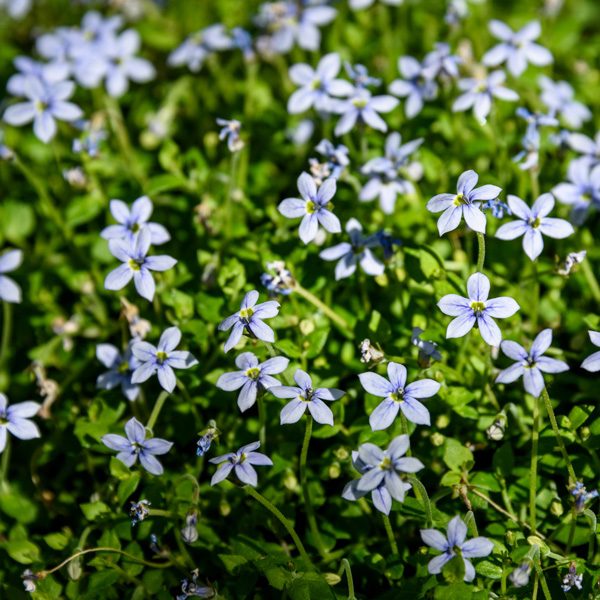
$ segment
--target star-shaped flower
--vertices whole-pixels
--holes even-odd
[[[252,465],[269,466],[273,465],[272,460],[262,453],[254,452],[261,446],[259,441],[241,447],[236,453],[230,453],[214,458],[208,462],[220,465],[211,480],[211,486],[224,480],[233,469],[240,482],[256,487],[257,483],[257,474]]]
[[[552,194],[547,193],[540,195],[531,208],[521,199],[512,195],[507,196],[508,204],[513,214],[519,219],[503,225],[497,230],[495,237],[505,240],[511,240],[523,235],[523,249],[531,260],[535,260],[542,252],[544,245],[542,234],[557,239],[563,239],[574,233],[574,228],[568,221],[556,218],[548,218],[547,216],[553,209],[555,202]]]
[[[480,273],[475,273],[468,280],[467,285],[468,299],[454,294],[449,294],[440,299],[438,306],[444,314],[456,317],[448,326],[446,336],[448,338],[462,337],[476,325],[479,329],[483,339],[492,346],[499,347],[502,339],[501,330],[492,318],[506,318],[515,314],[520,308],[517,302],[509,297],[504,297],[488,300],[490,285],[488,277]]]
[[[427,571],[432,574],[440,574],[444,565],[457,555],[463,558],[465,569],[464,581],[472,581],[475,577],[475,570],[472,563],[467,559],[488,556],[494,548],[494,543],[485,537],[476,537],[466,542],[467,526],[458,515],[447,524],[447,537],[434,529],[421,530],[421,536],[424,542],[431,547],[444,553],[430,560]]]
[[[406,385],[407,371],[403,365],[389,361],[387,369],[389,381],[377,374],[371,372],[359,374],[359,378],[363,387],[367,392],[386,399],[371,413],[369,421],[373,431],[385,429],[391,425],[400,409],[409,421],[417,424],[430,425],[430,413],[418,399],[428,398],[434,395],[439,391],[441,384],[431,379],[423,379]]]
[[[152,474],[157,475],[163,474],[163,468],[161,464],[154,456],[159,455],[166,454],[174,444],[163,439],[157,438],[146,439],[146,431],[144,427],[136,418],[132,418],[126,423],[125,428],[126,437],[114,434],[109,434],[102,436],[101,440],[106,447],[119,453],[115,457],[128,467],[132,467],[136,462],[139,456],[140,462],[145,469]]]
[[[505,355],[516,361],[514,365],[500,372],[496,379],[496,383],[512,383],[522,376],[526,392],[537,398],[542,392],[545,385],[542,372],[551,373],[565,372],[569,367],[565,362],[555,359],[543,356],[552,343],[552,329],[545,329],[534,339],[529,353],[519,344],[513,341],[503,340],[500,347]]]
[[[591,372],[595,372],[600,371],[600,351],[597,351],[586,358],[581,365],[582,368],[587,370]],[[593,331],[589,330],[588,332],[591,342],[596,346],[600,347],[600,332]]]
[[[457,228],[463,216],[469,228],[481,233],[485,233],[486,227],[485,215],[480,209],[481,202],[491,200],[497,197],[502,190],[497,186],[490,184],[475,188],[479,177],[475,171],[470,170],[462,173],[458,180],[456,194],[445,193],[434,196],[427,204],[427,210],[433,213],[444,211],[438,221],[438,228],[440,236]]]
[[[281,411],[280,424],[288,424],[298,422],[307,409],[316,422],[333,426],[333,413],[322,401],[334,401],[340,398],[346,393],[338,389],[319,388],[313,390],[311,377],[299,368],[294,375],[294,380],[298,387],[290,386],[276,386],[269,388],[269,392],[278,398],[294,398]]]

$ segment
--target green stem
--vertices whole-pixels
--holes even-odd
[[[478,257],[476,269],[476,272],[482,272],[483,270],[486,249],[485,248],[485,237],[483,233],[477,232],[478,246]]]
[[[530,524],[531,531],[536,531],[536,482],[537,468],[538,448],[540,419],[539,402],[539,397],[535,397],[534,400],[533,419],[532,442],[531,471],[530,469],[530,495],[529,502]]]
[[[172,562],[156,563],[144,560],[125,551],[118,549],[106,547],[99,547],[81,551],[76,553],[52,569],[43,571],[36,573],[37,579],[43,579],[48,575],[58,570],[73,560],[85,554],[96,552],[108,552],[117,553],[148,566],[156,568],[167,568],[171,566]]]
[[[389,541],[392,554],[398,554],[398,548],[389,518],[385,513],[380,513],[382,514],[382,518],[387,535]]]
[[[2,301],[3,309],[3,321],[2,340],[0,348],[0,370],[2,367],[5,359],[6,359],[10,342],[12,330],[12,308],[11,304],[5,301]]]
[[[166,391],[162,391],[159,395],[156,401],[148,421],[146,427],[148,429],[152,432],[153,428],[166,400],[170,393]]]
[[[368,147],[367,143],[366,134],[366,128],[364,125],[360,127],[360,148],[361,160],[363,164],[367,162]]]
[[[340,568],[337,574],[341,577],[342,573],[345,571],[348,583],[348,600],[356,600],[354,592],[354,586],[351,568],[349,561],[346,558],[342,559]]]
[[[555,436],[568,470],[569,476],[572,480],[574,484],[577,480],[574,470],[567,451],[563,440],[560,434],[555,415],[546,387],[544,387],[542,394],[545,402],[546,410],[550,419]]]
[[[507,588],[507,577],[508,573],[507,566],[504,562],[502,566],[501,583],[501,594],[503,598],[506,594]]]
[[[574,508],[572,511],[572,516],[567,545],[566,552],[568,556],[571,552],[576,527],[576,523],[578,514]]]
[[[0,495],[8,488],[8,471],[10,459],[11,443],[10,436],[7,436],[6,444],[3,452],[0,467]]]
[[[539,313],[539,308],[540,286],[538,271],[537,266],[537,259],[532,262],[533,276],[533,284],[531,304],[531,333],[535,334],[537,330],[537,325]]]
[[[456,369],[457,373],[462,375],[462,371],[466,357],[466,353],[467,349],[471,346],[469,345],[472,330],[470,330],[464,337],[461,345],[458,352],[457,359],[457,365]]]
[[[584,261],[580,264],[589,287],[596,302],[600,304],[600,287],[588,259],[584,259]]]
[[[321,557],[325,558],[327,555],[327,551],[324,546],[317,524],[313,509],[308,486],[306,471],[306,465],[309,445],[312,432],[312,424],[313,420],[311,414],[306,414],[306,429],[301,452],[299,468],[300,481],[303,493],[303,497],[308,521],[313,537],[315,545]]]
[[[409,434],[408,430],[408,426],[406,418],[403,412],[401,411],[400,410],[401,418],[401,429],[403,434],[408,436]],[[406,453],[407,456],[412,456],[412,451],[409,444],[409,446]]]
[[[245,486],[244,488],[246,492],[256,499],[278,519],[288,532],[292,538],[302,558],[306,565],[310,570],[315,570],[298,535],[283,514],[269,501],[251,486]]]
[[[231,167],[227,190],[226,199],[224,206],[225,210],[224,227],[224,237],[223,239],[225,247],[230,238],[231,230],[231,221],[232,209],[231,204],[237,177],[237,173],[240,156],[240,152],[238,151],[232,153],[231,162]]]
[[[534,566],[536,571],[536,578],[534,582],[534,593],[532,597],[534,600],[537,595],[537,588],[538,578],[542,588],[546,600],[553,600],[549,589],[542,569],[539,563],[539,560],[535,560]]]
[[[413,487],[417,489],[421,497],[421,501],[423,504],[426,516],[426,528],[433,528],[433,519],[431,505],[428,494],[425,487],[423,485],[415,476],[410,476],[410,474],[407,478],[408,482],[412,484]]]
[[[264,393],[260,392],[257,395],[257,402],[259,418],[260,425],[259,430],[259,441],[264,449],[266,438],[266,429],[265,416],[264,397]]]
[[[300,295],[313,304],[317,308],[323,312],[330,319],[335,323],[348,335],[346,335],[350,340],[353,336],[351,326],[341,317],[314,295],[296,282],[296,283],[293,289]]]
[[[540,194],[539,185],[539,172],[537,168],[532,168],[534,169],[530,169],[531,186],[532,194],[532,204],[538,198]]]

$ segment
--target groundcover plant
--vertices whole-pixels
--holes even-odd
[[[0,0],[0,206],[0,598],[11,600],[276,599],[287,600],[450,600],[600,598],[600,550],[598,543],[600,286],[597,279],[600,190],[600,4],[595,0]]]

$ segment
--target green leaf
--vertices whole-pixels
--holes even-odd
[[[2,544],[0,546],[4,548],[12,559],[22,564],[30,564],[35,561],[39,560],[40,554],[39,548],[33,543],[28,540],[22,539],[15,539]]]
[[[288,594],[292,600],[335,600],[335,596],[331,588],[325,579],[318,573],[300,573],[293,581],[288,588]]]
[[[171,174],[163,174],[151,178],[148,182],[145,190],[146,194],[150,196],[174,189],[187,189],[188,185],[187,180],[179,176]]]
[[[239,570],[239,567],[248,563],[248,560],[244,556],[229,554],[231,555],[223,554],[219,554],[218,557],[223,563],[226,569],[229,573],[234,574]]]
[[[110,512],[110,508],[102,502],[96,500],[96,502],[80,504],[80,507],[83,512],[86,519],[90,521],[94,521],[99,515]]]
[[[506,478],[511,474],[514,467],[514,455],[512,447],[512,442],[505,442],[494,454],[492,458],[492,465],[495,471],[502,477]]]
[[[473,453],[465,446],[456,440],[447,437],[444,444],[444,450],[443,459],[447,466],[452,470],[459,471],[470,470],[474,463]]]
[[[447,583],[458,583],[464,581],[465,571],[465,564],[462,556],[456,555],[442,567],[442,573],[443,577]]]
[[[472,587],[471,587],[464,583],[457,583],[457,584],[441,586],[435,588],[434,595],[435,600],[472,600]]]
[[[502,567],[499,565],[488,560],[478,561],[475,568],[477,573],[485,577],[492,579],[497,580],[501,579],[502,575]]]
[[[47,545],[51,548],[55,550],[63,550],[68,544],[71,536],[68,536],[64,533],[58,532],[56,533],[48,534],[43,538]]]
[[[25,524],[33,522],[37,516],[37,507],[34,502],[28,498],[19,494],[15,491],[12,493],[5,494],[0,497],[0,510],[9,516],[15,519],[19,522]]]
[[[117,492],[117,495],[119,500],[119,504],[123,505],[130,496],[134,493],[138,486],[140,481],[140,475],[136,473],[127,478],[120,481]]]

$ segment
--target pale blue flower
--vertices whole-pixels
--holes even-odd
[[[68,78],[70,71],[69,65],[65,62],[61,61],[53,61],[46,63],[36,61],[26,56],[17,56],[13,61],[14,65],[20,72],[10,77],[7,83],[7,92],[16,97],[25,97],[25,82],[28,76],[33,76],[39,79],[44,85],[49,86],[64,80]]]
[[[236,357],[235,364],[241,371],[225,373],[219,377],[215,386],[228,392],[242,388],[238,397],[238,406],[243,413],[256,403],[257,394],[274,386],[281,386],[280,382],[271,375],[281,373],[288,367],[289,359],[281,356],[273,357],[259,364],[257,357],[251,352],[245,352]]]
[[[576,562],[571,562],[568,573],[564,575],[561,587],[564,592],[570,591],[573,586],[580,591],[582,587],[583,574],[577,574]],[[596,496],[599,494],[596,490]]]
[[[582,368],[586,370],[591,372],[595,372],[600,371],[600,351],[597,351],[586,358],[581,365]],[[600,332],[588,330],[588,332],[591,342],[596,346],[600,347]]]
[[[600,209],[600,164],[592,166],[589,160],[585,156],[570,161],[567,171],[567,178],[569,182],[560,183],[552,188],[552,193],[560,203],[572,206],[570,218],[574,225],[579,226],[585,222],[592,206]]]
[[[411,336],[411,343],[419,349],[419,363],[422,364],[429,365],[431,359],[439,361],[442,357],[441,353],[438,351],[436,342],[421,340],[420,335],[425,331],[418,327],[414,327]]]
[[[389,85],[389,91],[396,96],[406,98],[405,111],[407,118],[412,118],[419,114],[424,106],[424,102],[432,100],[437,97],[438,89],[437,83],[433,80],[432,69],[424,69],[422,64],[414,58],[409,56],[400,56],[398,60],[398,69],[403,78],[395,80]]]
[[[438,228],[440,236],[457,228],[460,222],[463,216],[467,225],[473,230],[485,234],[486,226],[485,214],[480,210],[480,202],[491,200],[497,197],[502,190],[497,186],[490,184],[475,188],[479,177],[475,171],[470,170],[462,173],[457,182],[457,194],[444,193],[434,196],[427,204],[427,210],[433,213],[444,211],[438,221]]]
[[[12,279],[3,274],[16,270],[21,265],[23,258],[23,252],[20,250],[10,250],[0,255],[0,300],[11,303],[20,303],[22,300],[22,292],[20,286]]]
[[[363,10],[372,6],[375,2],[375,0],[349,0],[349,5],[351,9],[355,11],[359,10]],[[381,0],[382,3],[392,6],[399,6],[403,4],[404,0]]]
[[[219,331],[227,331],[233,327],[232,331],[224,346],[224,352],[227,352],[238,344],[245,330],[250,337],[271,343],[274,343],[274,333],[272,329],[262,321],[263,319],[275,317],[278,313],[280,304],[275,301],[269,301],[256,305],[259,295],[255,289],[245,294],[242,301],[240,310],[222,321],[218,327]]]
[[[510,194],[506,197],[513,215],[519,219],[503,225],[496,232],[495,237],[505,240],[512,240],[523,235],[523,249],[531,260],[535,260],[542,252],[544,246],[543,235],[558,239],[566,238],[574,233],[574,228],[567,220],[547,217],[554,207],[555,201],[552,194],[547,193],[540,195],[531,208],[521,199]]]
[[[139,395],[140,387],[131,381],[133,372],[141,365],[140,361],[133,356],[132,351],[132,345],[138,342],[139,338],[134,338],[130,342],[122,355],[114,345],[105,343],[96,345],[96,356],[99,361],[110,370],[98,376],[96,383],[96,388],[110,390],[120,385],[123,395],[130,401],[135,401]]]
[[[254,451],[261,447],[258,441],[241,447],[236,453],[230,453],[210,459],[210,463],[219,465],[211,480],[211,487],[225,479],[233,469],[238,479],[243,483],[255,487],[257,484],[257,474],[252,465],[265,466],[272,466],[273,462],[266,455]]]
[[[350,161],[348,157],[349,150],[345,145],[341,144],[336,147],[332,142],[324,138],[315,148],[317,152],[327,159],[326,164],[331,176],[337,179],[340,177],[345,167],[349,165]],[[311,165],[313,164],[313,160],[318,163],[317,159],[311,159]]]
[[[385,514],[389,515],[392,505],[392,498],[386,486],[384,477],[377,488],[370,491],[372,500],[376,509]],[[360,478],[350,482],[345,486],[342,494],[342,498],[352,501],[358,500],[368,494],[369,491],[361,491],[357,489]],[[355,469],[362,475],[374,467],[366,464],[361,460],[358,451],[352,451],[352,462]],[[411,489],[411,484],[404,482],[404,490]]]
[[[346,231],[350,239],[350,243],[344,242],[320,252],[319,256],[323,259],[328,261],[339,260],[336,266],[335,273],[336,281],[349,277],[355,272],[358,263],[366,274],[376,276],[383,274],[385,268],[382,262],[377,259],[371,249],[380,245],[377,233],[363,238],[362,231],[362,226],[358,220],[352,218],[346,224]]]
[[[301,87],[292,94],[288,100],[287,109],[290,114],[302,113],[313,107],[319,112],[332,112],[334,103],[331,97],[350,96],[354,91],[354,87],[350,82],[337,78],[341,67],[341,60],[338,53],[329,53],[321,58],[315,70],[307,64],[299,63],[289,68],[289,76],[293,83]]]
[[[183,579],[181,589],[183,593],[177,596],[176,600],[186,600],[190,597],[198,597],[208,599],[214,598],[216,594],[214,587],[211,585],[204,586],[197,583],[197,579],[199,575],[199,570],[195,568],[192,572],[192,583],[187,579]]]
[[[93,158],[99,155],[100,147],[100,143],[108,138],[108,134],[106,130],[102,128],[99,124],[92,121],[81,120],[74,125],[82,131],[81,137],[73,140],[72,147],[72,152],[77,154],[84,152]]]
[[[139,365],[132,374],[131,382],[135,384],[142,383],[146,381],[156,373],[160,384],[170,394],[176,387],[176,377],[173,369],[187,369],[199,363],[189,351],[176,351],[175,348],[179,345],[181,338],[181,331],[176,327],[171,327],[164,330],[161,336],[157,348],[148,342],[138,341],[132,345],[133,356],[139,361]]]
[[[8,407],[8,399],[4,394],[0,393],[0,454],[4,451],[7,441],[8,431],[14,436],[22,440],[28,440],[41,437],[40,431],[35,423],[29,420],[39,412],[41,405],[35,402],[30,401],[14,404]]]
[[[399,502],[404,502],[406,491],[411,490],[411,485],[404,480],[404,475],[408,473],[416,473],[425,467],[418,458],[404,456],[410,447],[409,435],[399,435],[391,441],[386,451],[382,451],[379,447],[371,443],[362,444],[358,449],[358,457],[366,467],[364,473],[356,485],[356,491],[367,493],[374,490],[378,490],[383,485],[391,497]]]
[[[218,137],[220,141],[227,139],[228,148],[232,153],[243,149],[245,145],[243,141],[240,137],[241,126],[242,126],[241,122],[235,119],[229,120],[219,118],[215,119],[218,125],[222,127]]]
[[[291,295],[295,281],[290,271],[285,267],[285,263],[282,261],[273,261],[271,262],[267,262],[266,266],[269,271],[262,274],[261,277],[261,282],[274,296],[278,293],[284,295]]]
[[[463,558],[465,570],[464,581],[473,581],[475,577],[475,570],[469,559],[488,556],[494,548],[494,543],[485,537],[477,537],[465,542],[468,531],[467,526],[458,515],[447,523],[447,537],[434,529],[421,530],[421,539],[429,546],[443,553],[430,561],[428,565],[428,573],[433,574],[440,574],[444,565],[457,555]]]
[[[387,368],[389,381],[377,374],[372,372],[358,374],[362,386],[369,393],[386,399],[371,412],[369,422],[373,431],[385,429],[391,426],[400,410],[402,411],[407,420],[416,424],[430,425],[430,415],[428,409],[418,400],[434,396],[439,390],[442,384],[430,379],[422,379],[406,385],[407,371],[404,365],[389,361]]]
[[[512,383],[522,376],[524,385],[525,391],[535,397],[539,397],[545,386],[542,372],[551,373],[560,373],[569,369],[568,365],[563,361],[543,356],[552,343],[552,329],[545,329],[536,337],[531,346],[529,353],[519,344],[513,341],[503,340],[500,346],[504,354],[516,362],[510,367],[500,372],[495,381],[497,383]]]
[[[373,96],[368,90],[363,88],[357,88],[352,96],[345,100],[340,100],[335,108],[335,112],[342,115],[335,128],[334,133],[336,136],[340,136],[352,130],[357,122],[366,125],[383,132],[387,132],[387,125],[378,113],[386,113],[392,111],[398,106],[399,102],[395,97],[387,95]]]
[[[514,587],[518,588],[527,586],[529,583],[529,579],[532,568],[530,561],[525,561],[520,564],[517,568],[512,571],[508,577],[509,580]]]
[[[581,154],[590,161],[590,165],[594,165],[600,162],[600,131],[598,131],[594,139],[580,133],[569,133],[567,140],[569,147]]]
[[[512,158],[513,162],[517,163],[523,161],[519,166],[520,169],[524,171],[537,168],[539,163],[540,133],[535,127],[528,127],[525,135],[521,141],[523,148],[524,149]]]
[[[370,76],[366,67],[361,64],[352,65],[349,61],[344,61],[344,68],[347,74],[353,82],[354,86],[358,88],[377,87],[381,85],[381,79]]]
[[[508,215],[512,215],[512,213],[509,206],[498,198],[497,198],[486,201],[480,205],[482,211],[491,210],[494,217],[498,219],[502,219],[505,211]]]
[[[119,224],[109,226],[103,229],[100,234],[103,238],[108,240],[115,239],[123,239],[131,245],[135,244],[136,240],[143,229],[147,228],[151,235],[151,245],[159,245],[168,242],[171,238],[167,230],[161,225],[157,223],[148,222],[153,210],[153,206],[152,202],[148,196],[142,196],[133,202],[131,209],[121,200],[114,199],[110,201],[110,211],[113,217]]]
[[[456,55],[452,55],[449,43],[438,42],[434,44],[434,50],[430,52],[424,57],[422,65],[422,73],[425,78],[431,80],[440,75],[445,77],[456,78],[459,76],[459,65],[463,64],[463,59]]]
[[[542,89],[541,98],[542,103],[545,104],[552,113],[558,113],[571,128],[576,129],[581,128],[583,123],[591,119],[592,115],[591,111],[582,103],[574,100],[574,91],[572,86],[565,81],[555,82],[547,76],[541,74],[538,79],[539,84]]]
[[[0,8],[4,8],[8,14],[11,18],[16,20],[21,19],[28,14],[33,4],[33,0],[0,0]]]
[[[483,55],[482,61],[485,66],[496,67],[505,62],[508,70],[514,77],[518,77],[527,69],[528,62],[537,66],[547,66],[553,62],[553,57],[550,51],[535,42],[541,34],[541,26],[538,20],[530,22],[516,32],[503,22],[498,20],[491,19],[488,26],[493,36],[502,41]]]
[[[141,38],[139,33],[132,28],[123,32],[107,45],[107,61],[106,90],[111,97],[118,98],[125,94],[129,88],[129,80],[139,83],[145,83],[155,78],[156,70],[149,60],[135,56],[141,45]]]
[[[543,126],[558,126],[559,122],[552,112],[545,114],[539,111],[531,112],[523,107],[518,107],[515,112],[517,116],[525,120],[527,123],[528,130],[535,129],[533,130],[538,130]]]
[[[70,81],[60,81],[49,86],[44,84],[40,79],[28,75],[23,85],[23,92],[28,101],[11,105],[4,112],[3,119],[12,126],[21,126],[33,121],[33,131],[37,138],[46,144],[56,135],[57,129],[56,120],[71,122],[81,118],[84,114],[79,107],[72,103],[67,101],[72,95],[76,85]]]
[[[299,230],[299,237],[306,244],[310,243],[316,236],[319,224],[330,233],[341,233],[341,225],[339,219],[333,214],[329,208],[330,203],[336,192],[336,179],[332,177],[326,179],[318,189],[314,179],[304,171],[297,180],[298,189],[302,198],[286,198],[278,206],[279,213],[288,218],[302,218]]]
[[[126,437],[114,434],[108,434],[101,437],[102,443],[108,448],[118,452],[116,458],[128,467],[132,467],[137,462],[138,456],[142,466],[150,473],[154,475],[163,475],[163,468],[161,464],[154,456],[168,453],[173,445],[173,443],[160,438],[152,438],[146,439],[146,429],[136,418],[132,418],[126,423],[125,428]]]
[[[520,308],[519,304],[513,299],[509,297],[504,297],[488,300],[490,285],[489,278],[481,273],[475,273],[469,277],[467,284],[468,299],[454,294],[449,294],[440,299],[437,305],[444,314],[456,317],[448,326],[446,336],[448,338],[455,338],[465,336],[476,324],[482,337],[490,346],[499,347],[502,340],[502,333],[493,318],[507,318],[513,316]]]
[[[585,503],[594,498],[599,497],[599,491],[595,490],[588,492],[586,488],[582,482],[578,481],[579,482],[575,482],[575,487],[571,491],[571,495],[573,496],[576,510],[580,513],[584,511]]]
[[[452,106],[452,112],[462,112],[472,108],[475,116],[480,123],[485,123],[487,117],[491,109],[493,99],[496,98],[509,101],[515,101],[519,99],[519,95],[514,91],[508,88],[503,85],[506,78],[505,72],[501,70],[496,70],[489,74],[485,79],[467,78],[460,79],[457,84],[459,89],[464,92],[456,98]]]
[[[231,41],[232,47],[238,48],[242,51],[245,62],[251,62],[255,60],[256,56],[252,42],[252,37],[250,33],[241,27],[237,26],[232,29],[231,32],[232,39]]]
[[[278,398],[292,399],[282,410],[280,416],[280,425],[298,422],[308,409],[312,417],[317,423],[330,425],[334,425],[333,413],[323,401],[336,401],[346,393],[340,389],[319,388],[313,389],[312,379],[305,371],[298,369],[294,375],[294,380],[298,387],[292,386],[274,386],[269,388],[269,392]]]
[[[184,42],[169,54],[167,61],[168,66],[180,66],[187,65],[190,70],[195,73],[201,69],[206,59],[214,52],[228,49],[232,47],[232,39],[228,36],[223,24],[214,24],[188,36]]]
[[[141,500],[138,502],[130,501],[131,506],[130,509],[130,516],[133,517],[131,522],[132,528],[138,522],[143,520],[148,516],[149,512],[148,508],[151,504],[151,502],[147,500]]]

